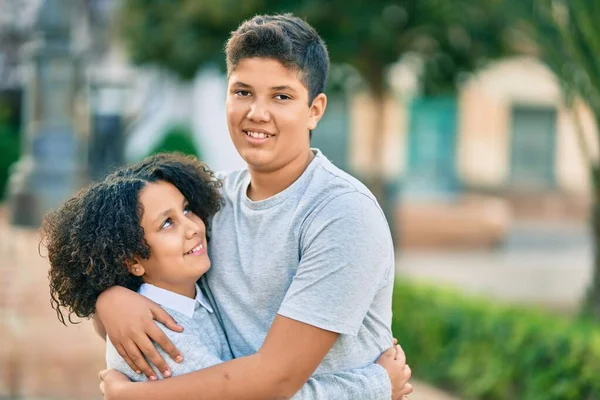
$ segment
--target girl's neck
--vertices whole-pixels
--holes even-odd
[[[162,289],[167,290],[185,297],[192,299],[196,298],[196,281],[190,284],[180,285],[172,285],[163,283],[151,282],[144,282],[150,284],[151,284]]]

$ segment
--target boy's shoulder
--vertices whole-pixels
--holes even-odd
[[[234,192],[241,189],[241,187],[249,176],[247,167],[242,169],[226,171],[219,171],[215,172],[215,176],[221,181],[222,185],[221,191],[224,193],[229,193]]]
[[[300,195],[298,200],[303,203],[311,203],[314,209],[317,204],[324,204],[341,195],[349,201],[353,199],[369,200],[379,208],[376,198],[366,186],[358,179],[336,166],[318,149],[313,149],[315,157],[301,177],[293,185]],[[235,196],[244,191],[249,181],[249,171],[246,168],[232,171],[220,171],[215,174],[222,183],[222,192],[226,197]]]

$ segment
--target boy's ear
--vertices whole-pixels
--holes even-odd
[[[324,93],[320,93],[314,98],[310,107],[309,120],[308,129],[312,130],[316,129],[318,123],[322,117],[325,111],[327,104],[327,97]]]
[[[139,262],[136,258],[135,260],[127,262],[127,266],[128,270],[132,275],[140,277],[144,275],[145,271],[144,267]]]

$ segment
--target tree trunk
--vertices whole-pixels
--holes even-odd
[[[584,314],[592,317],[597,320],[600,320],[600,166],[596,161],[591,161],[590,166],[592,176],[593,204],[592,202],[591,218],[593,241],[594,260],[592,281],[588,289],[583,309]],[[594,110],[597,129],[600,130],[600,110]]]
[[[593,237],[594,265],[592,281],[588,289],[583,309],[585,315],[591,316],[595,319],[600,320],[600,193],[598,193],[598,188],[594,188],[594,195],[592,207],[591,218]]]
[[[390,182],[386,182],[384,167],[384,143],[386,136],[386,90],[381,90],[373,91],[373,100],[375,113],[374,118],[373,132],[370,137],[371,141],[370,145],[371,155],[371,167],[369,172],[365,179],[365,183],[377,199],[381,207],[388,222],[393,242],[395,245],[397,242],[397,210],[396,197],[394,193],[390,193],[389,186]]]
[[[384,137],[385,121],[385,93],[373,93],[374,111],[375,109],[373,132],[371,136],[371,143],[370,147],[371,153],[371,157],[370,157],[372,164],[369,174],[369,181],[368,186],[380,203],[384,200],[384,167],[382,145],[382,141]]]

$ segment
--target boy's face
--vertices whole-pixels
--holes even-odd
[[[306,153],[310,150],[309,131],[315,129],[326,107],[326,96],[320,93],[309,106],[308,91],[300,79],[299,72],[285,67],[277,60],[262,58],[247,58],[240,61],[237,67],[231,73],[228,80],[228,89],[226,106],[228,127],[231,138],[238,152],[252,170],[263,172],[270,172],[278,170],[299,159],[305,160]]]
[[[189,209],[187,201],[180,191],[172,184],[164,181],[158,181],[146,185],[139,195],[139,201],[143,209],[143,213],[140,224],[144,231],[144,238],[150,248],[151,256],[147,259],[138,259],[135,264],[129,266],[130,272],[143,278],[144,282],[184,295],[188,293],[181,293],[182,289],[189,289],[210,267],[210,260],[207,254],[207,246],[205,232],[205,225],[202,220]]]

